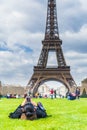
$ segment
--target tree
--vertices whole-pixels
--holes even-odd
[[[87,96],[85,88],[84,87],[81,97],[83,98],[87,98]]]

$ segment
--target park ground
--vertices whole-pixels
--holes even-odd
[[[87,98],[80,98],[80,100],[75,100],[71,101],[66,99],[67,98],[61,99],[48,99],[50,98],[43,99],[45,98],[32,99],[36,102],[42,102],[42,103],[46,109],[48,116],[47,118],[44,118],[32,121],[28,120],[15,119],[11,119],[8,117],[9,113],[14,111],[17,107],[18,106],[22,103],[23,99],[24,98],[18,99],[10,99],[2,98],[0,101],[0,130],[87,130]]]

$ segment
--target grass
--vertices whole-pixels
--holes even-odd
[[[70,101],[66,99],[33,99],[33,100],[37,102],[39,101],[43,104],[47,111],[48,115],[52,115],[46,118],[36,120],[32,121],[27,120],[13,119],[8,118],[9,113],[14,111],[17,107],[18,105],[22,103],[23,99],[4,99],[4,98],[0,100],[0,130],[87,130],[87,98],[83,98],[79,100]]]

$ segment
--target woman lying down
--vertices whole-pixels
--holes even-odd
[[[42,103],[38,102],[37,104],[33,101],[32,100],[29,96],[26,96],[26,97],[22,104],[18,106],[16,110],[12,113],[9,114],[9,118],[13,118],[14,119],[18,118],[19,120],[19,118],[22,119],[35,120],[33,119],[43,118],[47,117],[47,115],[46,111],[43,106]]]

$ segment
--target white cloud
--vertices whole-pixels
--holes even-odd
[[[87,11],[87,1],[83,0],[80,0],[82,10],[85,11]]]
[[[74,31],[71,32],[68,30],[62,35],[70,39],[71,37],[71,39],[74,38],[74,40],[80,39],[83,40],[87,40],[86,33],[87,35],[87,24],[84,24],[80,29],[78,32],[72,32]]]

